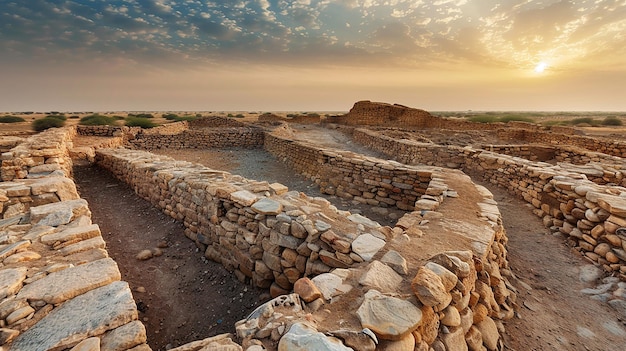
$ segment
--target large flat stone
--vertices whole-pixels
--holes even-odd
[[[17,268],[13,268],[0,270],[0,299],[4,299],[6,297],[17,293],[22,286],[23,281],[25,280],[27,271],[26,267],[21,267]]]
[[[46,178],[41,178],[31,184],[31,193],[34,195],[40,195],[46,193],[56,193],[60,201],[74,200],[79,198],[74,182],[70,178],[62,177],[44,177]]]
[[[416,329],[420,325],[422,318],[422,311],[410,302],[402,299],[384,295],[373,289],[367,292],[363,302],[356,312],[363,327],[371,329],[379,337],[386,340],[399,340]]]
[[[56,233],[49,234],[41,236],[41,242],[48,245],[52,245],[56,242],[64,242],[76,239],[81,240],[89,239],[101,235],[99,227],[96,223],[88,226],[83,226],[72,228],[67,229]]]
[[[230,194],[230,198],[231,200],[244,206],[249,206],[253,204],[257,201],[258,197],[253,193],[247,190],[239,190],[241,191],[237,191]]]
[[[357,254],[365,261],[370,261],[379,250],[385,246],[386,242],[383,240],[376,237],[371,234],[363,234],[358,237],[352,242],[352,250]]]
[[[109,332],[101,339],[100,348],[101,351],[116,351],[127,350],[138,345],[145,343],[147,339],[145,326],[139,321],[133,321]]]
[[[127,282],[118,281],[90,291],[67,302],[52,311],[39,322],[16,338],[11,348],[12,351],[63,350],[89,337],[100,335],[107,331],[118,327],[137,319],[138,316],[135,303]]]
[[[24,298],[30,300],[42,300],[51,304],[57,304],[89,291],[121,279],[121,275],[116,263],[110,258],[105,258],[85,264],[52,273],[45,277],[23,287],[18,294],[18,298]]]
[[[283,209],[283,205],[277,201],[267,198],[262,198],[251,206],[252,210],[258,213],[266,215],[277,215],[281,213]]]
[[[54,227],[69,223],[74,219],[82,215],[91,216],[87,201],[83,199],[78,199],[76,200],[64,201],[30,208],[30,212],[31,224],[49,225]]]

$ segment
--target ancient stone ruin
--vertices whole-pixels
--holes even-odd
[[[626,282],[626,168],[626,143],[582,136],[567,128],[546,128],[526,123],[479,125],[455,119],[436,118],[426,112],[401,106],[361,101],[346,116],[325,118],[320,126],[348,135],[354,143],[388,156],[387,160],[296,139],[292,121],[273,119],[253,124],[217,117],[174,123],[148,130],[122,127],[66,127],[3,142],[0,190],[0,344],[6,350],[151,350],[130,289],[121,278],[117,264],[109,257],[97,223],[92,223],[89,204],[81,198],[72,179],[72,164],[77,160],[92,162],[129,184],[139,196],[185,226],[185,234],[206,258],[221,263],[237,279],[269,291],[272,298],[233,326],[233,334],[214,335],[173,349],[178,351],[217,350],[502,350],[503,321],[512,318],[518,305],[507,256],[507,238],[496,201],[485,187],[475,184],[469,175],[491,182],[526,200],[549,229],[563,233],[574,248],[609,273]],[[200,149],[231,147],[262,148],[317,184],[321,192],[377,208],[394,208],[405,212],[393,226],[382,226],[369,218],[337,208],[326,199],[287,189],[286,185],[251,179],[149,152],[157,148]],[[457,131],[490,130],[506,144],[446,145],[411,136],[414,131],[428,128]],[[74,147],[72,142],[84,136],[100,137],[90,147]],[[616,298],[608,303],[624,309],[624,301]]]

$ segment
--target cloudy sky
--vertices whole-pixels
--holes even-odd
[[[76,0],[72,1],[0,0],[0,111],[47,110],[294,110],[347,111],[357,100],[383,101],[432,110],[626,110],[626,0],[529,1],[525,0],[409,0],[237,0],[227,1],[173,0]]]

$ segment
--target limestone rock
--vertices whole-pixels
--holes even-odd
[[[344,346],[339,339],[333,337],[329,337],[319,332],[313,327],[303,323],[294,323],[287,333],[281,338],[278,347],[278,351],[306,351],[310,350],[323,351],[349,351],[353,349]]]
[[[23,282],[26,278],[26,274],[27,270],[26,267],[21,267],[17,268],[12,268],[0,270],[0,299],[4,299],[5,297],[10,296],[18,292],[22,287]]]
[[[379,261],[374,261],[367,267],[367,271],[362,276],[358,282],[362,285],[375,289],[384,293],[391,292],[396,292],[399,286],[402,282],[403,278],[390,267]]]
[[[416,343],[413,334],[409,333],[403,337],[399,340],[393,341],[385,341],[377,348],[382,351],[414,351]]]
[[[168,350],[171,351],[200,351],[204,350],[219,351],[241,351],[242,347],[232,341],[232,335],[227,333],[218,335],[201,340],[194,341],[190,343]]]
[[[64,230],[54,233],[50,234],[42,235],[40,239],[43,243],[48,245],[52,245],[57,242],[61,242],[61,243],[74,240],[83,240],[93,238],[101,235],[99,227],[96,223],[88,226],[81,226]]]
[[[382,262],[386,264],[392,268],[399,274],[406,275],[408,272],[408,268],[406,259],[400,255],[397,251],[393,250],[389,250],[381,259],[381,263]]]
[[[19,335],[19,331],[17,330],[5,328],[0,328],[0,345],[4,345],[10,342],[14,339]]]
[[[483,346],[482,335],[478,329],[474,326],[472,326],[466,334],[465,336],[465,340],[470,351],[481,351]]]
[[[468,347],[466,343],[464,334],[462,329],[458,327],[453,327],[455,328],[450,328],[450,332],[446,334],[444,333],[441,337],[441,339],[446,348],[446,351],[467,351]]]
[[[136,259],[142,261],[147,260],[153,257],[153,255],[152,251],[148,249],[145,249],[141,251],[136,255]]]
[[[432,262],[428,262],[423,266],[430,270],[439,276],[446,290],[449,291],[453,289],[456,285],[458,281],[458,277],[455,274],[444,267],[436,263]]]
[[[325,333],[328,335],[335,337],[341,340],[345,346],[349,347],[355,350],[364,351],[372,351],[376,350],[376,346],[378,341],[374,333],[369,329],[365,329],[361,331],[345,330],[337,330]]]
[[[429,261],[436,263],[444,267],[452,272],[459,278],[465,278],[469,276],[471,269],[470,265],[466,262],[465,262],[455,255],[451,254],[442,253],[432,257]]]
[[[359,214],[352,214],[347,217],[349,220],[357,224],[361,224],[365,226],[365,227],[374,228],[380,228],[381,226],[379,223],[372,220]]]
[[[30,212],[31,224],[47,225],[55,227],[61,225],[70,223],[74,219],[82,215],[91,216],[87,201],[83,199],[78,199],[74,200],[64,201],[30,208]]]
[[[82,341],[72,348],[70,351],[99,351],[101,350],[100,345],[100,339],[97,337],[92,337]]]
[[[349,285],[343,284],[343,279],[336,275],[331,273],[323,273],[311,279],[313,283],[317,286],[326,300],[329,300],[336,296],[349,291],[352,287]]]
[[[253,211],[260,214],[267,215],[277,215],[281,213],[283,209],[283,205],[277,201],[267,198],[262,198],[254,203],[251,207]]]
[[[75,184],[70,178],[64,177],[44,177],[31,184],[31,191],[32,195],[39,195],[47,193],[55,193],[59,197],[60,201],[74,200],[79,198]]]
[[[385,246],[385,241],[376,237],[371,234],[363,234],[358,237],[352,242],[352,250],[357,254],[365,261],[370,261],[379,250]]]
[[[387,340],[398,340],[409,334],[418,327],[421,322],[422,316],[421,310],[408,301],[397,298],[384,295],[377,291],[372,289],[366,293],[363,302],[357,311],[358,316],[362,326],[371,329],[379,338]]]
[[[57,304],[67,300],[91,290],[121,279],[121,276],[116,263],[110,258],[106,258],[52,273],[45,277],[25,286],[18,294],[18,298],[33,300],[42,300],[52,304]]]
[[[477,329],[480,331],[484,345],[486,346],[488,350],[492,351],[497,349],[498,339],[499,339],[499,335],[496,323],[489,317],[485,317],[485,319],[476,325]]]
[[[11,351],[57,350],[66,348],[92,335],[99,335],[108,330],[113,329],[138,318],[135,302],[127,283],[119,281],[102,287],[95,289],[66,302],[53,310],[36,324],[17,337],[12,346]]]
[[[311,302],[322,297],[322,293],[317,287],[310,279],[305,277],[306,278],[301,278],[296,281],[294,285],[294,292],[299,295],[301,299],[307,303]]]
[[[112,330],[104,335],[102,338],[100,346],[101,351],[123,351],[144,343],[147,341],[145,325],[138,321],[133,321],[131,322]]]
[[[235,202],[244,206],[250,206],[256,202],[258,198],[255,194],[247,190],[239,190],[241,191],[236,191],[230,194],[230,199]]]
[[[456,327],[461,325],[461,317],[458,310],[453,306],[447,306],[443,311],[444,316],[441,320],[441,323],[446,326],[452,327]]]
[[[29,305],[28,305],[14,311],[6,317],[6,321],[9,326],[20,320],[29,316],[30,314],[35,312],[35,310]]]
[[[451,297],[440,278],[436,273],[422,265],[419,269],[411,284],[412,289],[415,294],[422,303],[427,306],[434,306],[439,305],[450,299],[451,301]]]

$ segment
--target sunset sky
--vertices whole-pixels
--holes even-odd
[[[237,1],[100,0],[52,1],[30,0],[0,1],[0,111],[75,111],[164,110],[345,111],[359,100],[381,101],[430,110],[574,110],[626,111],[626,0],[535,1],[449,0],[422,1],[386,0],[257,0]]]

